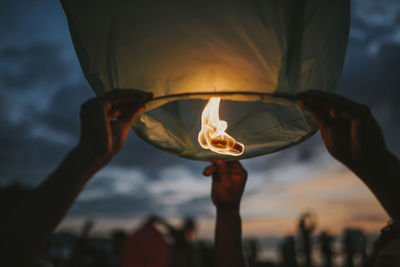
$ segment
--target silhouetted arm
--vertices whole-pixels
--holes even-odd
[[[317,91],[307,91],[309,92],[299,93],[300,107],[312,113],[320,128],[321,135],[330,154],[345,165],[357,175],[370,189],[393,220],[400,221],[400,165],[399,161],[388,149],[386,145],[381,131],[376,121],[373,117],[368,107],[339,96],[329,93]]]
[[[54,230],[89,179],[100,169],[122,148],[131,125],[145,102],[150,96],[134,90],[115,90],[101,97],[92,99],[82,105],[81,114],[81,135],[80,142],[67,156],[59,167],[38,187],[23,200],[7,218],[0,222],[0,249],[2,264],[6,266],[24,266],[31,260],[37,257],[48,240]]]
[[[207,176],[212,175],[213,179],[212,190],[212,199],[217,211],[217,216],[215,232],[215,253],[217,266],[222,267],[240,267],[247,266],[242,247],[242,233],[240,212],[240,202],[247,178],[246,172],[238,161],[226,162],[219,160],[204,170],[203,174]]]
[[[163,217],[158,216],[155,216],[151,217],[151,220],[160,224],[164,226],[169,233],[171,235],[175,238],[179,233],[180,231],[172,225],[167,222]]]

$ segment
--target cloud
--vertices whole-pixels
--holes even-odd
[[[386,1],[354,0],[352,3],[352,16],[351,37],[353,40],[365,42],[367,51],[372,55],[376,55],[381,50],[383,46],[393,44],[400,44],[400,29],[398,21],[400,17],[400,5],[398,1],[386,0]]]
[[[85,83],[77,83],[75,84],[65,84],[59,89],[51,99],[48,108],[41,112],[38,112],[36,120],[37,122],[45,127],[62,134],[70,135],[70,137],[76,140],[79,136],[80,130],[80,121],[79,114],[81,105],[86,101],[94,96],[94,95]]]
[[[0,152],[0,174],[3,184],[12,181],[18,181],[27,185],[36,185],[46,177],[61,161],[68,151],[76,144],[79,133],[79,107],[81,102],[88,98],[89,89],[85,85],[82,78],[79,83],[71,80],[71,72],[66,61],[62,56],[63,46],[45,42],[39,42],[25,47],[9,46],[0,51],[0,120],[1,124],[0,139],[0,144],[2,148]]]
[[[198,162],[181,158],[161,150],[147,143],[136,135],[132,130],[130,132],[123,148],[113,160],[112,163],[124,167],[136,167],[141,168],[148,174],[148,178],[152,180],[161,178],[160,170],[168,167],[172,165],[183,165],[193,169],[200,173],[206,164],[202,162]]]
[[[355,17],[360,19],[364,21],[370,25],[392,26],[396,23],[398,16],[400,12],[400,5],[398,1],[394,0],[383,0],[378,2],[371,0],[353,0],[352,3],[353,12]]]
[[[95,175],[85,188],[71,211],[70,215],[74,217],[83,215],[90,216],[101,216],[121,218],[141,217],[147,214],[155,213],[167,216],[201,215],[206,216],[211,214],[210,210],[211,206],[210,191],[211,179],[201,177],[200,173],[195,173],[189,168],[177,165],[162,169],[162,178],[155,180],[148,179],[147,174],[140,169],[133,167],[122,167],[118,165],[110,165]],[[126,206],[122,207],[125,202]]]
[[[106,167],[97,174],[95,176],[87,185],[78,199],[78,201],[84,201],[100,199],[107,198],[114,195],[131,195],[133,194],[138,195],[147,194],[147,188],[145,187],[146,181],[146,177],[144,173],[138,169],[130,168],[123,168],[116,166],[111,165]]]
[[[263,185],[258,192],[245,196],[242,202],[242,217],[246,226],[244,229],[248,234],[259,233],[265,235],[281,235],[296,231],[297,218],[302,211],[311,209],[317,214],[319,223],[318,229],[329,229],[334,232],[339,233],[346,227],[361,227],[367,231],[373,232],[377,231],[384,226],[388,218],[383,209],[364,184],[351,173],[342,167],[334,164],[328,168],[321,169],[317,172],[312,173],[307,177],[291,183],[281,185],[277,184]]]
[[[202,176],[200,172],[196,173],[192,172],[188,167],[180,165],[176,165],[168,168],[162,169],[160,176],[162,177],[160,180],[149,183],[149,190],[154,194],[160,194],[164,195],[164,200],[166,203],[174,205],[175,204],[183,203],[189,200],[199,197],[204,196],[209,194],[211,186],[211,179]]]
[[[391,44],[383,46],[379,54],[373,56],[369,56],[360,44],[350,43],[348,50],[348,54],[342,78],[337,92],[354,100],[368,105],[382,128],[384,134],[389,148],[396,154],[400,156],[400,143],[398,137],[398,132],[400,131],[398,115],[400,111],[400,106],[398,102],[400,98],[400,92],[397,87],[400,83],[400,77],[397,72],[400,67],[400,45]]]
[[[3,88],[13,88],[13,90],[23,91],[30,90],[34,87],[39,86],[47,86],[56,82],[63,81],[69,70],[68,66],[64,61],[60,59],[62,47],[61,46],[45,42],[38,42],[40,43],[33,44],[25,48],[21,47],[11,46],[4,48],[0,53],[0,80]]]
[[[327,168],[304,175],[295,182],[256,184],[257,190],[253,190],[256,185],[250,185],[254,179],[258,180],[263,178],[261,174],[251,176],[248,181],[249,189],[243,197],[241,208],[244,236],[281,236],[289,234],[295,234],[297,230],[298,217],[303,210],[311,210],[317,214],[318,224],[318,231],[329,229],[330,233],[338,234],[348,227],[360,228],[369,233],[378,232],[385,224],[388,217],[371,193],[354,175],[339,165],[335,164]],[[191,215],[199,219],[201,237],[211,238],[215,221],[215,209],[211,203],[209,192],[195,194],[192,198],[188,197],[174,202],[165,202],[163,193],[171,190],[176,195],[185,194],[186,186],[177,184],[176,189],[164,189],[160,188],[152,192],[151,186],[164,186],[168,180],[171,184],[174,180],[171,176],[164,181],[152,181],[153,185],[145,184],[146,190],[142,186],[143,173],[126,169],[120,173],[132,173],[133,177],[128,178],[139,177],[136,184],[126,188],[138,188],[130,193],[122,192],[112,196],[105,195],[100,199],[78,201],[63,224],[67,225],[79,218],[97,218],[100,224],[105,221],[108,229],[130,226],[132,219],[145,218],[151,213],[161,215],[173,221],[186,215]],[[106,183],[109,192],[117,192],[112,184]],[[292,176],[295,170],[303,168],[299,166],[287,174]],[[115,170],[111,168],[107,173],[111,172]],[[194,178],[197,174],[192,174]]]
[[[140,217],[144,217],[148,215],[156,212],[155,205],[151,199],[151,198],[145,196],[131,195],[119,194],[121,195],[113,195],[112,197],[93,200],[87,200],[78,202],[70,209],[69,215],[73,217],[78,216],[108,218],[123,218],[127,219]]]

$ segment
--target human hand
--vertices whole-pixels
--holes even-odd
[[[212,185],[212,190],[211,194],[214,205],[219,209],[224,209],[239,208],[241,197],[244,190],[245,185],[247,177],[247,172],[242,166],[239,161],[228,161],[218,160],[203,171],[203,175],[208,176],[212,175],[213,180]]]
[[[144,108],[144,104],[151,99],[152,94],[136,90],[120,89],[115,89],[97,98],[92,98],[82,105],[81,110],[81,136],[79,146],[83,151],[87,152],[96,157],[100,157],[106,160],[111,159],[122,147],[127,137],[130,128],[137,116]]]
[[[376,164],[376,161],[383,158],[389,153],[387,148],[381,131],[376,121],[369,110],[368,106],[354,102],[343,97],[330,93],[312,90],[310,91],[298,93],[297,96],[300,101],[299,106],[303,109],[311,112],[320,128],[322,138],[328,150],[332,156],[357,173],[370,164]]]

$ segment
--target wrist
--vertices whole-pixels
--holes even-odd
[[[390,151],[386,150],[381,153],[377,153],[374,157],[360,164],[356,167],[352,169],[354,173],[364,180],[372,179],[378,176],[383,177],[391,173],[395,169],[399,168],[399,162],[396,156],[394,156]]]
[[[226,215],[239,215],[240,213],[240,209],[239,205],[225,206],[220,205],[222,206],[216,206],[217,211],[217,215],[221,215],[219,214]]]
[[[103,167],[109,162],[112,157],[105,155],[107,154],[102,154],[96,153],[83,145],[79,144],[69,153],[68,157],[70,164],[74,165],[75,169],[80,173],[85,172],[91,173],[93,174]]]
[[[105,151],[101,151],[99,150],[97,151],[90,146],[90,145],[80,142],[79,142],[77,146],[72,150],[72,153],[74,153],[86,159],[87,162],[102,162],[100,161],[108,162],[114,156],[109,153]]]

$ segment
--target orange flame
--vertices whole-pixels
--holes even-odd
[[[221,98],[217,97],[211,97],[204,109],[202,113],[201,120],[201,129],[198,136],[198,141],[202,148],[211,150],[217,153],[235,156],[239,156],[243,154],[244,150],[244,145],[236,140],[225,132],[228,126],[227,122],[219,119],[219,106]]]

